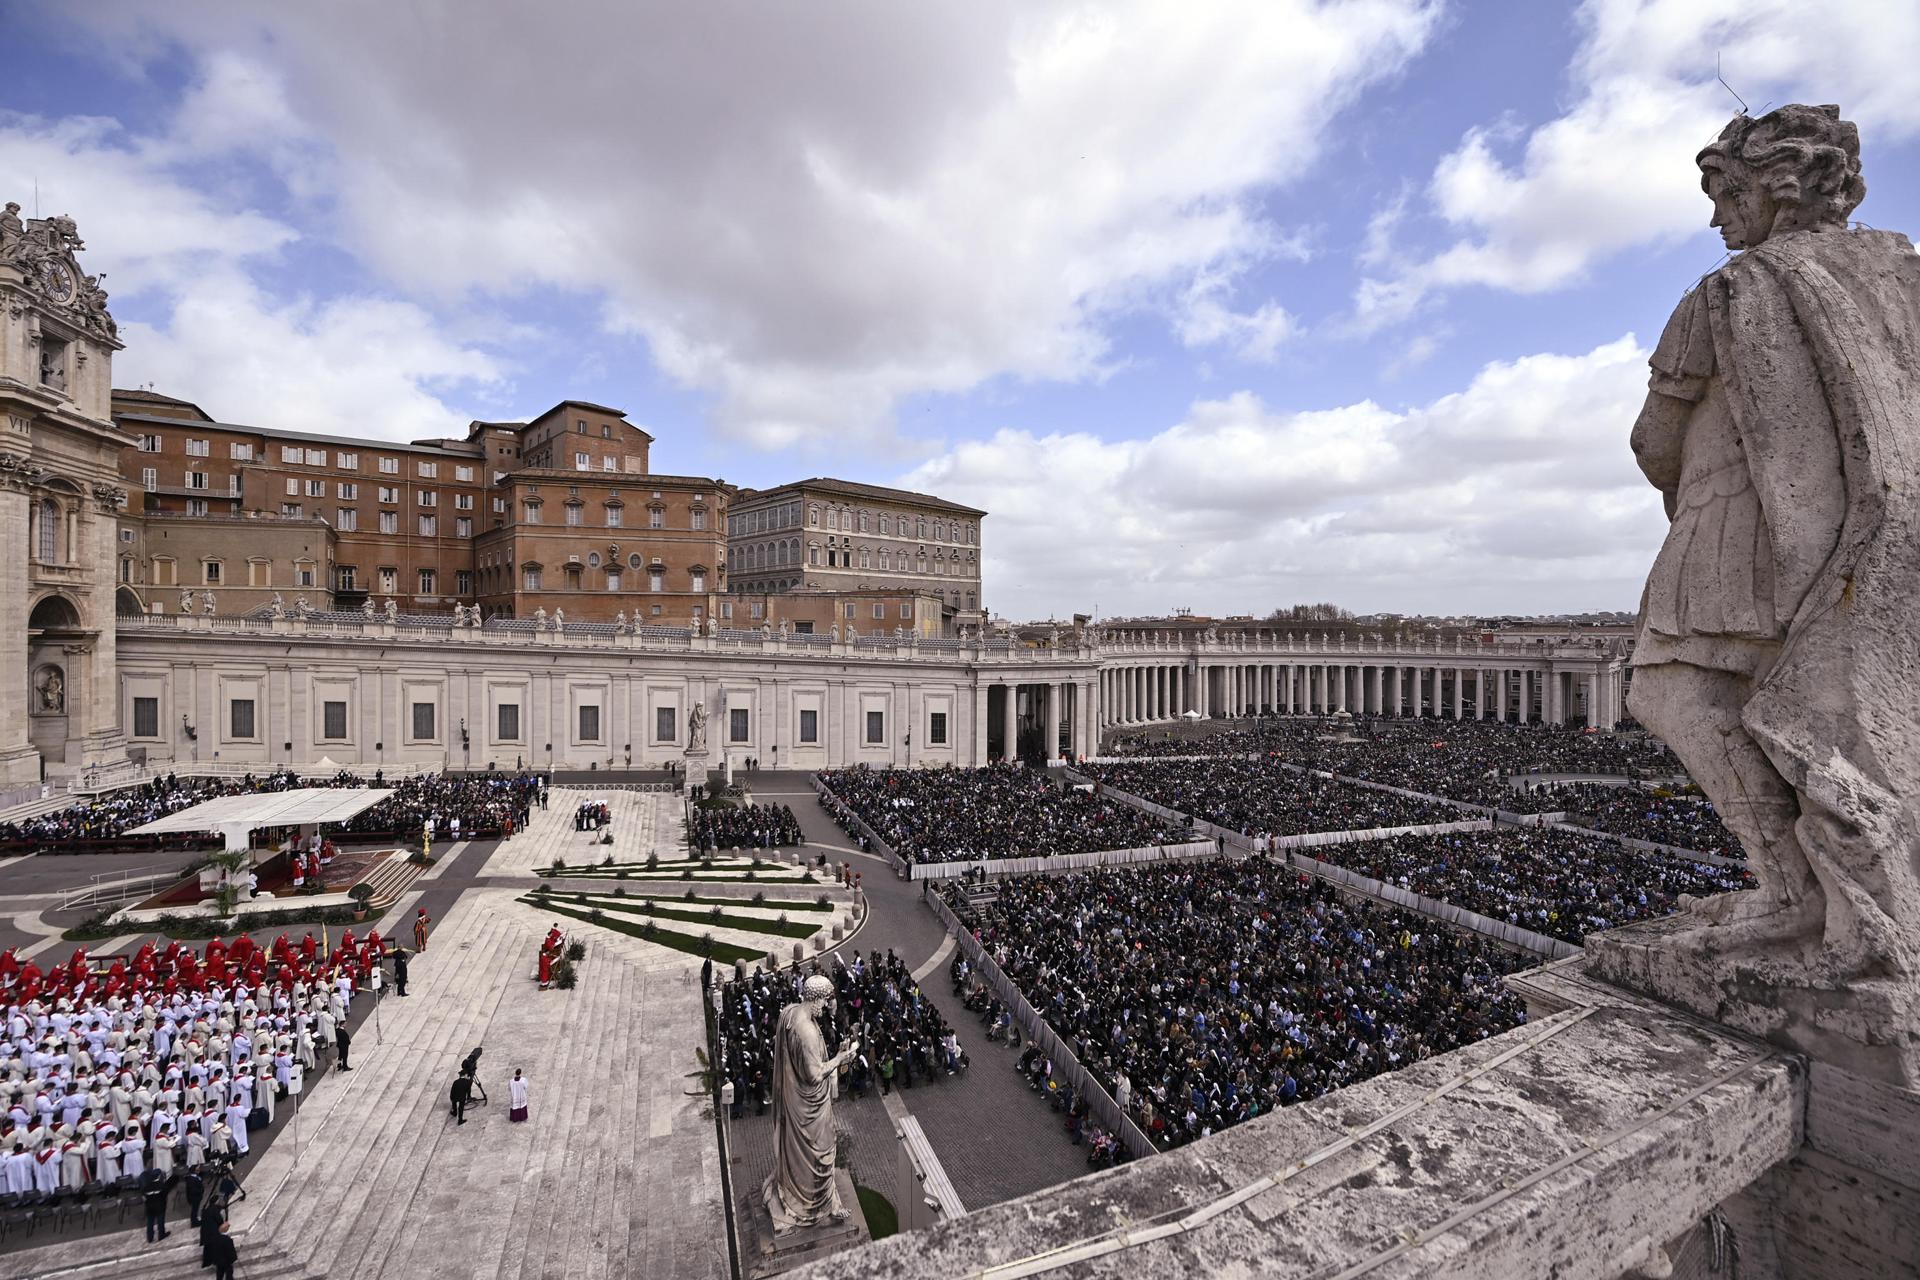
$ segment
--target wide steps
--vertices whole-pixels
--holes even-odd
[[[373,895],[367,902],[372,911],[383,912],[401,898],[412,884],[425,872],[425,868],[411,861],[405,852],[401,851],[383,860],[366,882],[373,888]]]

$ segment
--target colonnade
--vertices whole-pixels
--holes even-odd
[[[1231,662],[1203,659],[1183,661],[1122,661],[1103,666],[1099,679],[1102,726],[1140,725],[1179,719],[1191,712],[1203,718],[1259,714],[1409,716],[1564,724],[1577,720],[1592,728],[1610,729],[1624,716],[1624,669],[1614,664],[1559,665],[1548,661],[1529,666],[1418,662],[1285,661]]]
[[[1003,680],[990,678],[983,671],[974,691],[976,701],[974,759],[981,764],[1018,757],[1022,727],[1038,727],[1040,755],[1048,760],[1093,754],[1099,727],[1096,680],[1089,676],[1072,680]]]

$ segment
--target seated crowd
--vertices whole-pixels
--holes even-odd
[[[1310,851],[1314,857],[1494,919],[1577,944],[1588,934],[1630,922],[1673,914],[1681,894],[1703,896],[1753,887],[1747,871],[1636,850],[1609,839],[1558,828],[1502,827],[1495,830],[1396,836],[1380,840],[1323,846]]]
[[[1580,811],[1595,830],[1685,850],[1745,860],[1746,852],[1737,837],[1725,826],[1711,801],[1702,796],[1656,796],[1636,788],[1621,788],[1600,803]]]
[[[80,801],[57,811],[13,822],[0,822],[0,843],[19,842],[70,845],[119,840],[129,830],[217,797],[239,794],[277,792],[302,787],[366,786],[365,780],[344,772],[330,779],[303,779],[287,771],[233,778],[181,777],[173,773],[132,787]]]
[[[0,1153],[5,1153],[7,1190],[46,1193],[98,1183],[126,1185],[248,1155],[253,1137],[276,1121],[277,1103],[298,1096],[335,1042],[356,993],[386,951],[377,932],[357,941],[349,929],[328,953],[309,934],[296,944],[283,935],[264,950],[245,935],[228,944],[216,938],[201,951],[174,942],[159,950],[149,942],[130,958],[99,964],[81,950],[48,969],[0,952],[0,1006],[6,1011],[0,1037]]]
[[[1008,877],[991,905],[975,906],[959,884],[940,887],[958,917],[1093,1075],[1158,1147],[1175,1147],[1252,1117],[1507,1030],[1525,1019],[1523,1006],[1500,979],[1532,961],[1479,937],[1400,910],[1349,898],[1278,860],[1256,858],[1090,869],[1062,875]]]
[[[884,1093],[955,1073],[966,1064],[956,1034],[895,954],[872,951],[863,956],[853,951],[851,961],[835,952],[826,973],[836,984],[831,1023],[824,1028],[830,1056],[849,1036],[861,1039],[859,1054],[842,1068],[842,1083],[856,1098],[875,1088]],[[771,1105],[774,1041],[781,1010],[800,999],[800,986],[807,974],[791,968],[771,975],[763,969],[724,985],[720,1021],[723,1078],[734,1083],[732,1117],[738,1120],[750,1107],[754,1115],[765,1114]]]
[[[495,837],[525,827],[532,806],[537,802],[543,785],[537,774],[472,774],[420,775],[403,779],[393,786],[393,794],[345,823],[331,824],[325,829],[336,836],[393,834],[410,839],[420,836],[431,818],[436,833],[462,838]]]
[[[854,829],[848,815],[859,818],[908,863],[1050,856],[1153,846],[1180,841],[1183,835],[1164,822],[1127,805],[1053,783],[1044,774],[1003,764],[981,768],[928,770],[858,768],[822,771],[816,776],[828,792],[822,804],[845,828]]]
[[[689,826],[689,846],[697,853],[702,854],[731,849],[761,849],[799,845],[805,843],[799,824],[789,806],[778,805],[713,808],[695,808]]]
[[[1083,771],[1101,784],[1248,836],[1285,836],[1316,832],[1363,830],[1453,822],[1473,816],[1452,805],[1432,799],[1369,788],[1284,768],[1270,756],[1252,759],[1156,760],[1085,766]]]

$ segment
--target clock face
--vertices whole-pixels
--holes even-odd
[[[72,271],[67,265],[61,262],[49,260],[42,265],[41,271],[42,283],[49,297],[58,302],[66,302],[71,300],[75,292],[75,279]]]

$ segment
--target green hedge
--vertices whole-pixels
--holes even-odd
[[[734,915],[723,912],[718,918],[705,911],[656,906],[649,912],[638,903],[603,902],[598,900],[587,902],[574,895],[544,895],[541,902],[560,901],[583,909],[709,925],[715,928],[727,928],[799,939],[809,937],[820,930],[820,923],[790,922],[784,925],[775,919]]]
[[[529,897],[520,900],[531,905],[540,906],[555,913],[692,955],[711,958],[724,964],[738,960],[754,962],[764,957],[764,952],[717,940],[709,944],[702,938],[656,927],[650,935],[640,925],[607,918],[592,921],[586,913],[564,905]]]

